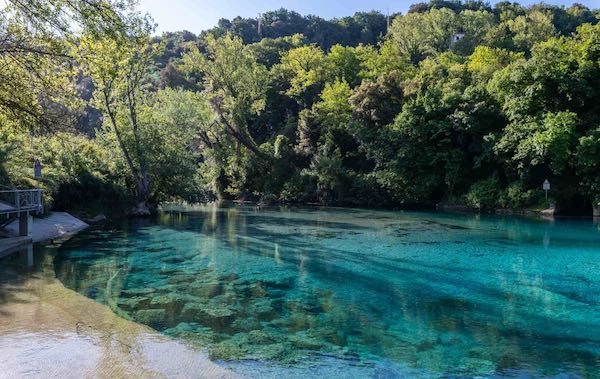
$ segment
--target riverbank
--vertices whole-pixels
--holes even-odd
[[[52,212],[47,217],[39,218],[34,218],[30,230],[29,238],[31,239],[33,243],[43,243],[55,240],[60,240],[68,238],[81,231],[89,227],[90,226],[86,223],[66,212]],[[18,221],[14,221],[5,228],[14,235],[18,235]]]
[[[73,216],[65,212],[53,212],[42,218],[33,218],[29,230],[29,235],[26,237],[19,237],[19,221],[16,220],[6,226],[2,231],[10,237],[6,238],[0,238],[0,257],[6,256],[29,246],[33,243],[45,243],[64,240],[89,227],[88,224]]]

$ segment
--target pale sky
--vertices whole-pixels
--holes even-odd
[[[196,33],[214,26],[221,17],[231,19],[239,15],[245,18],[250,17],[257,17],[258,13],[283,8],[296,11],[303,15],[312,14],[320,16],[326,19],[351,15],[358,11],[378,10],[383,13],[406,12],[410,5],[420,1],[416,0],[407,1],[403,0],[140,0],[140,11],[149,12],[158,24],[157,32],[187,30]],[[575,2],[583,4],[591,8],[600,8],[600,0],[576,0],[572,1],[558,0],[546,0],[545,3],[557,5],[570,5]],[[519,2],[527,5],[541,2],[538,0],[524,0]],[[493,3],[498,1],[489,1]]]

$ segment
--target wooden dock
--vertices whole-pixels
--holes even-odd
[[[43,214],[43,193],[41,189],[9,189],[7,190],[0,190],[0,227],[5,238],[0,238],[0,258],[18,251],[25,249],[32,244],[33,240],[31,234],[30,225],[34,214]],[[11,225],[18,220],[18,227],[16,231],[10,229]]]

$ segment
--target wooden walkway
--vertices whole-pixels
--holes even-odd
[[[0,201],[0,214],[14,213],[16,210],[13,205],[10,204],[5,202]]]
[[[0,216],[4,216],[8,217],[18,215],[23,213],[34,214],[40,214],[44,212],[43,203],[43,191],[40,189],[12,189],[10,190],[0,190]]]
[[[0,227],[2,233],[0,235],[0,257],[19,251],[25,248],[33,242],[30,227],[32,223],[31,216],[35,214],[42,214],[44,210],[43,205],[43,192],[39,189],[11,189],[7,190],[0,190]],[[16,230],[11,230],[12,226],[16,226]]]

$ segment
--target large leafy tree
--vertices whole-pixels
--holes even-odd
[[[142,130],[143,126],[139,118],[140,107],[147,95],[143,88],[147,81],[152,59],[155,53],[149,35],[153,25],[145,19],[137,19],[132,22],[124,34],[112,36],[99,36],[93,33],[89,33],[82,36],[74,52],[82,66],[84,73],[92,79],[96,88],[94,96],[95,105],[105,113],[105,125],[113,132],[130,174],[134,180],[135,205],[130,212],[139,215],[149,214],[150,210],[148,202],[151,194],[151,181],[148,162],[148,153],[143,143]]]
[[[192,48],[183,58],[184,68],[189,71],[200,71],[204,78],[204,91],[217,117],[217,122],[228,138],[228,146],[220,145],[228,151],[229,158],[225,160],[225,166],[223,174],[227,176],[230,184],[230,192],[239,195],[244,188],[251,159],[265,159],[266,155],[259,147],[250,132],[249,128],[251,121],[263,111],[266,103],[266,94],[269,80],[268,71],[263,65],[258,64],[255,57],[247,46],[245,46],[240,38],[228,34],[217,39],[211,36],[206,37],[206,55],[201,53],[197,48]],[[250,151],[253,157],[249,156]]]
[[[324,82],[324,70],[325,54],[318,46],[312,45],[295,48],[291,50],[281,57],[281,63],[273,68],[274,76],[281,76],[290,84],[285,94],[297,100],[302,107],[309,107],[313,103],[315,98],[321,90]]]
[[[262,154],[248,130],[250,120],[264,109],[266,92],[268,83],[268,72],[266,68],[258,63],[248,48],[244,46],[240,38],[227,35],[218,39],[208,35],[206,42],[207,55],[202,54],[197,48],[193,48],[184,57],[184,64],[187,71],[199,70],[204,75],[204,86],[206,94],[218,116],[218,121],[229,136],[239,144],[258,155]]]
[[[414,64],[416,64],[428,56],[433,56],[446,50],[450,47],[451,41],[451,36],[455,34],[458,30],[459,24],[458,16],[452,11],[446,8],[434,9],[426,13],[410,13],[406,15],[395,18],[390,29],[390,33],[399,48],[400,54]]]
[[[33,0],[29,1],[15,0],[8,0],[3,8],[0,25],[0,111],[20,124],[30,128],[68,126],[74,122],[67,116],[72,116],[68,108],[76,108],[77,102],[73,78],[76,73],[72,68],[73,58],[70,52],[70,47],[77,43],[77,31],[84,30],[95,35],[117,35],[124,32],[129,18],[133,16],[132,8],[133,2],[129,0]]]

